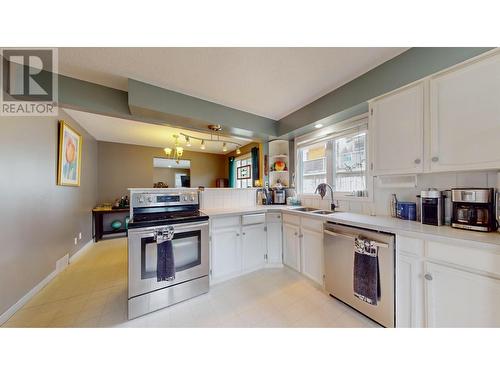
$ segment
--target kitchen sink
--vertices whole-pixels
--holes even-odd
[[[334,211],[326,210],[314,210],[316,211],[312,211],[312,213],[322,215],[329,215],[334,213]]]
[[[294,211],[309,212],[317,211],[318,210],[317,208],[307,207],[302,207],[298,208],[293,208]]]

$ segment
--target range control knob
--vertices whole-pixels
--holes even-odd
[[[150,196],[149,195],[147,199],[150,204],[153,200],[154,199]]]
[[[183,196],[183,200],[186,201],[188,200],[187,196]]]
[[[191,201],[195,201],[195,197],[193,196],[191,196],[190,199]]]
[[[144,203],[144,198],[141,194],[138,198],[138,202],[140,203]]]

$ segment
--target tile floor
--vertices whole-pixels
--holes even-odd
[[[133,320],[127,321],[127,277],[126,238],[100,241],[62,272],[5,323],[2,327],[354,327],[379,327],[377,324],[340,302],[330,297],[308,280],[299,274],[286,268],[261,270],[211,287],[209,293]]]

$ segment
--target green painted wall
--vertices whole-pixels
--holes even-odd
[[[278,121],[278,134],[282,136],[290,134],[297,135],[304,132],[303,126],[312,131],[312,123],[337,116],[336,120],[340,121],[352,115],[360,114],[367,109],[366,101],[451,66],[490,50],[492,48],[448,48],[444,47],[434,48],[418,48],[412,48],[337,89],[298,110]]]
[[[249,113],[183,94],[131,79],[128,81],[128,102],[130,110],[134,114],[151,117],[172,122],[184,122],[190,127],[203,127],[206,131],[206,124],[213,123],[219,124],[230,133],[235,135],[255,137],[264,137],[277,135],[276,121]]]

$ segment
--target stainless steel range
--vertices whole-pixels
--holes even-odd
[[[209,291],[209,275],[208,217],[199,211],[199,201],[197,189],[130,189],[131,204],[128,237],[128,318],[131,319],[199,295]],[[157,249],[156,236],[168,229],[173,229],[174,233],[172,245],[175,263],[175,279],[170,281],[157,281],[156,267],[157,263]]]

